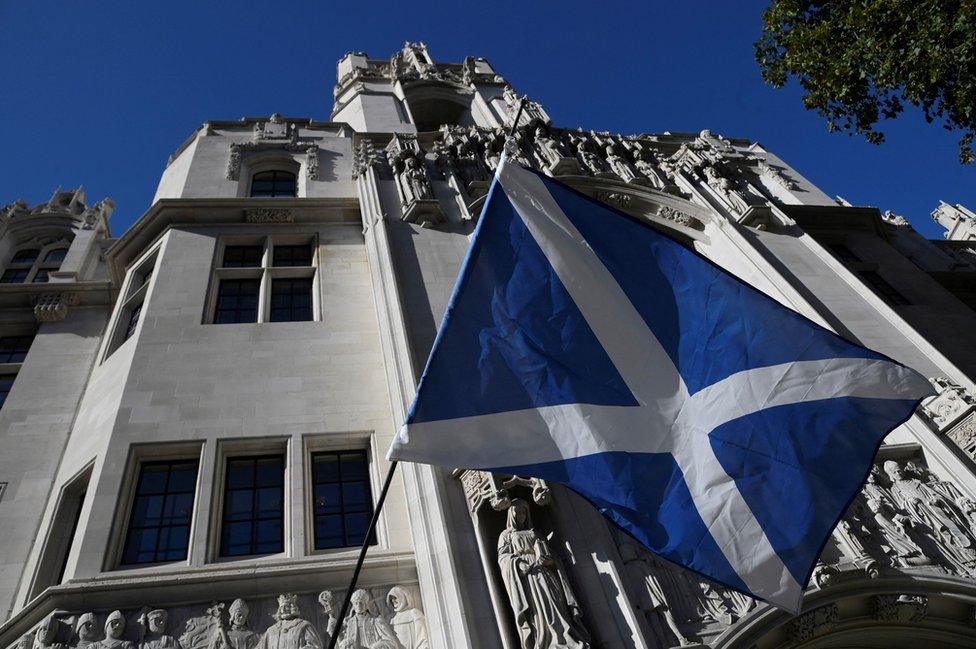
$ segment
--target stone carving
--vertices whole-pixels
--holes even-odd
[[[217,623],[217,627],[213,643],[211,644],[212,649],[254,649],[260,640],[259,635],[248,628],[249,614],[249,608],[243,599],[236,599],[231,604],[228,611],[229,615],[230,629],[226,628],[222,616],[223,604],[214,605],[210,610]]]
[[[375,149],[371,141],[367,140],[362,140],[357,148],[353,163],[353,167],[352,178],[356,179],[365,174],[367,170],[380,163],[381,159],[380,155]]]
[[[599,177],[613,176],[608,173],[605,160],[593,150],[594,144],[585,136],[576,135],[578,136],[571,136],[571,141],[575,147],[576,155],[581,164],[582,170],[587,174]]]
[[[0,208],[0,221],[9,219],[24,215],[29,214],[31,210],[28,204],[23,199],[19,199]]]
[[[387,596],[387,602],[394,613],[390,623],[401,645],[406,649],[428,649],[429,643],[425,615],[420,609],[414,606],[409,592],[401,586],[393,586]]]
[[[345,620],[338,645],[339,649],[401,649],[401,645],[389,622],[379,615],[371,610],[373,601],[369,592],[363,589],[359,589],[352,594],[351,601],[352,611]]]
[[[928,597],[920,595],[885,595],[877,595],[874,599],[874,616],[878,621],[904,623],[915,622],[923,620],[927,613]]]
[[[229,180],[238,180],[240,172],[242,157],[242,149],[241,145],[234,143],[229,146],[229,156],[227,168],[225,176]]]
[[[661,206],[656,215],[661,218],[688,227],[696,227],[700,223],[693,217],[668,205]]]
[[[439,203],[435,197],[428,172],[423,150],[419,146],[415,137],[397,135],[389,144],[387,150],[388,159],[393,170],[402,208],[401,219],[427,227],[442,220],[442,213]]]
[[[87,649],[97,644],[98,626],[96,616],[90,612],[86,612],[78,617],[75,631],[78,641],[76,646],[80,649]]]
[[[338,622],[335,607],[334,594],[330,591],[326,590],[319,593],[317,600],[322,610],[323,615],[327,620],[325,631],[322,636],[324,643],[327,644],[335,633]]]
[[[907,227],[911,228],[911,225],[905,217],[897,214],[890,210],[886,210],[880,215],[883,221],[889,224],[900,227]]]
[[[796,190],[796,184],[784,175],[780,168],[772,166],[764,160],[759,160],[757,167],[760,175],[783,188],[789,190]]]
[[[33,301],[34,305],[33,311],[35,318],[39,323],[63,321],[67,315],[69,306],[77,305],[79,300],[77,293],[44,293],[36,296]]]
[[[961,513],[943,486],[942,490],[935,484],[923,482],[918,474],[910,475],[895,461],[886,461],[883,466],[891,482],[891,492],[899,506],[916,521],[923,524],[934,533],[942,551],[960,570],[963,574],[967,574],[976,564],[976,553],[973,539],[967,529],[968,525],[965,516]]]
[[[44,619],[35,631],[33,645],[34,649],[68,649],[68,645],[58,641],[61,634],[62,623],[53,614],[49,614]]]
[[[829,632],[841,620],[837,604],[832,603],[797,616],[790,624],[790,635],[793,643],[803,643]]]
[[[116,610],[109,614],[104,625],[105,638],[94,645],[94,649],[135,649],[134,643],[122,638],[125,631],[126,621],[124,616],[121,611]]]
[[[539,649],[551,647],[586,649],[590,647],[588,634],[582,623],[580,611],[566,578],[546,542],[533,528],[528,502],[517,498],[512,500],[507,512],[507,524],[498,541],[498,563],[516,624],[522,649]]]
[[[109,218],[114,211],[116,204],[111,198],[104,198],[93,206],[85,210],[82,215],[83,222],[82,229],[89,230],[96,229],[100,226],[106,226]]]
[[[649,555],[645,553],[632,541],[622,533],[616,533],[617,543],[624,565],[624,576],[629,582],[631,592],[637,599],[637,608],[641,611],[658,640],[665,646],[670,646],[672,637],[682,645],[690,644],[678,626],[678,622],[669,602],[660,578],[658,567],[651,563]]]
[[[139,649],[179,649],[179,645],[174,637],[165,634],[169,614],[163,609],[154,609],[143,613],[138,620],[143,629],[142,640],[139,645]]]
[[[630,183],[646,184],[648,181],[642,176],[638,174],[635,168],[627,157],[624,156],[617,146],[610,144],[605,149],[607,163],[611,171],[619,177],[622,181]]]
[[[958,384],[946,377],[934,377],[929,380],[938,392],[936,396],[929,397],[923,400],[920,411],[923,416],[928,419],[938,432],[942,432],[957,422],[964,416],[976,410],[976,398]]]
[[[475,512],[487,501],[495,511],[502,511],[508,508],[511,503],[509,490],[516,487],[525,487],[531,490],[533,500],[537,505],[544,506],[551,502],[551,492],[546,482],[537,478],[525,478],[518,476],[512,476],[502,479],[499,474],[475,470],[457,470],[454,474],[461,482],[471,511]]]
[[[309,164],[309,154],[312,149],[318,150],[317,145],[298,141],[297,137],[298,129],[293,130],[295,137],[287,141],[269,141],[263,140],[239,143],[235,142],[229,145],[229,157],[225,176],[227,180],[239,180],[244,154],[252,152],[283,150],[288,152],[306,156],[306,164]],[[309,177],[313,180],[317,179],[317,174],[315,178]]]
[[[321,638],[311,623],[299,617],[299,612],[296,594],[283,594],[278,597],[278,607],[274,617],[276,622],[265,631],[257,645],[257,649],[323,649]]]
[[[614,192],[605,192],[601,191],[596,193],[596,198],[601,201],[620,208],[627,208],[632,203],[632,198],[629,194]]]
[[[246,223],[290,223],[294,222],[294,214],[292,210],[287,208],[265,208],[249,208],[244,210],[245,220]]]
[[[319,180],[319,148],[317,144],[312,144],[305,149],[307,177],[310,180]]]

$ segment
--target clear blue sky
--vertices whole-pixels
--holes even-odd
[[[407,40],[425,40],[436,61],[460,61],[467,54],[487,57],[517,90],[543,102],[558,125],[624,132],[697,131],[703,129],[756,140],[781,156],[829,194],[903,214],[927,237],[942,236],[928,215],[940,199],[976,206],[976,166],[959,166],[955,136],[911,113],[888,125],[888,142],[879,148],[843,134],[828,134],[823,120],[802,108],[797,88],[776,91],[762,84],[751,46],[759,31],[763,1],[706,2],[510,1],[477,2],[366,1],[328,2],[119,2],[0,1],[0,205],[22,197],[32,204],[47,199],[55,187],[84,185],[91,201],[110,195],[119,203],[111,224],[117,236],[147,209],[168,156],[203,121],[279,113],[329,119],[336,62],[348,50],[362,50],[377,58],[387,58]]]

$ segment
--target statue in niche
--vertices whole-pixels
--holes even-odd
[[[76,634],[78,638],[77,649],[87,649],[97,644],[98,628],[95,614],[91,612],[87,612],[79,616],[76,625]]]
[[[230,629],[226,626],[222,613],[223,605],[215,606],[208,610],[216,621],[215,637],[210,649],[254,649],[260,640],[259,635],[248,628],[249,608],[243,599],[238,598],[233,601],[228,610]]]
[[[638,594],[639,602],[638,606],[642,611],[653,632],[662,643],[670,643],[669,635],[665,628],[670,629],[670,634],[682,645],[690,644],[679,628],[655,569],[644,558],[644,554],[635,544],[622,534],[617,534],[618,546],[625,569],[625,576],[631,583],[631,590]]]
[[[706,619],[710,619],[727,626],[731,624],[733,619],[730,609],[718,590],[709,581],[701,580],[699,583],[700,590],[699,607],[699,614]]]
[[[963,495],[956,486],[950,482],[944,481],[940,479],[930,470],[926,467],[914,461],[909,461],[905,467],[908,472],[917,476],[926,484],[941,494],[949,501],[955,501]]]
[[[126,621],[124,616],[120,610],[114,610],[107,618],[104,626],[105,638],[94,645],[94,649],[134,649],[134,643],[122,638],[125,631]]]
[[[429,643],[425,617],[424,613],[413,604],[409,592],[401,586],[394,586],[389,592],[386,599],[394,614],[390,622],[393,630],[401,645],[406,649],[429,649]]]
[[[898,512],[895,504],[888,493],[879,482],[880,470],[876,464],[872,469],[863,490],[865,505],[875,525],[882,535],[881,543],[891,553],[894,565],[898,567],[904,567],[918,562],[914,558],[924,556],[923,550],[913,537],[921,530],[913,530],[913,522],[909,517]]]
[[[457,154],[458,170],[464,183],[468,185],[474,182],[483,182],[491,180],[491,175],[485,165],[478,153],[477,147],[474,141],[468,140],[460,143],[457,149]]]
[[[582,623],[579,607],[547,543],[533,528],[528,502],[517,498],[512,500],[507,513],[507,524],[498,541],[498,563],[515,619],[522,649],[547,649],[551,648],[586,649],[590,647],[588,635]]]
[[[58,641],[62,624],[52,613],[45,617],[35,631],[33,645],[34,649],[69,649],[68,645]]]
[[[322,649],[323,646],[319,635],[311,623],[299,617],[299,610],[297,602],[297,596],[291,593],[279,595],[277,611],[274,615],[276,622],[266,630],[257,645],[257,649]]]
[[[576,144],[577,154],[583,165],[584,170],[589,172],[591,175],[598,176],[606,172],[604,162],[600,156],[589,150],[588,143],[585,138],[578,138]]]
[[[944,554],[965,571],[971,568],[976,559],[972,539],[966,529],[968,525],[953,503],[942,494],[917,478],[909,477],[898,463],[893,461],[885,461],[884,468],[892,482],[891,491],[898,504],[917,521],[925,525],[938,536]]]
[[[352,613],[346,618],[339,644],[340,649],[402,649],[399,641],[390,624],[379,615],[371,611],[372,597],[367,590],[359,589],[353,593],[351,599]]]
[[[741,193],[734,188],[730,179],[720,174],[718,170],[713,166],[706,166],[703,171],[707,184],[717,191],[731,206],[734,212],[742,216],[750,207],[750,204]]]
[[[165,634],[166,628],[168,621],[168,614],[166,610],[162,609],[154,609],[143,614],[140,618],[140,624],[144,627],[143,636],[139,646],[142,649],[180,649],[174,637]]]
[[[422,159],[414,155],[406,157],[404,169],[401,174],[401,185],[407,198],[407,202],[419,200],[428,200],[434,198],[433,192],[425,165]]]
[[[337,621],[333,592],[327,590],[319,593],[317,600],[322,609],[323,614],[327,620],[325,632],[323,635],[323,640],[327,645],[336,631]]]
[[[612,143],[606,147],[605,151],[607,155],[606,159],[611,171],[617,175],[624,182],[631,183],[640,180],[636,171],[627,158],[619,154],[617,149]]]
[[[658,159],[657,155],[653,150],[647,149],[641,149],[637,155],[634,165],[635,169],[648,181],[650,185],[656,189],[665,189],[665,183],[661,177],[657,167]]]

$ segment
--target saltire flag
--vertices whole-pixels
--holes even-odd
[[[556,181],[505,160],[501,161],[409,413],[390,450],[393,459],[538,477],[568,486],[596,506],[601,513],[657,555],[743,593],[798,613],[804,588],[827,539],[865,479],[883,437],[910,417],[921,398],[933,392],[926,378],[883,355],[846,340],[785,307],[649,225],[583,195]]]

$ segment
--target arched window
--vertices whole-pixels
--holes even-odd
[[[43,260],[38,263],[38,268],[35,273],[32,281],[36,283],[49,281],[49,272],[59,270],[62,263],[68,251],[68,248],[55,248],[48,251],[44,256]]]
[[[296,197],[296,177],[294,173],[280,170],[256,172],[251,178],[250,197]]]
[[[42,253],[42,249],[31,247],[18,250],[11,259],[0,278],[0,283],[23,283],[27,282],[44,283],[49,281],[49,272],[58,271],[68,252],[66,245],[55,244],[56,247],[48,248]]]

